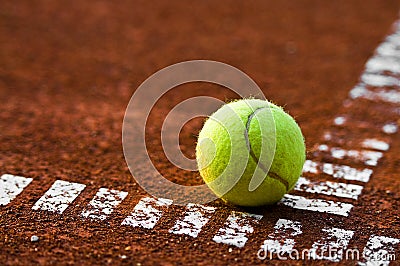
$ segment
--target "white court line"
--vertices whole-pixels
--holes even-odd
[[[8,204],[22,192],[24,188],[28,186],[31,182],[34,179],[18,176],[16,176],[8,174],[3,174],[0,178],[0,205],[4,206]]]
[[[303,177],[300,177],[294,189],[298,191],[301,191],[309,193],[315,193],[327,195],[331,195],[339,197],[354,199],[356,200],[361,193],[363,188],[363,186],[351,184],[332,182],[328,181],[324,182],[314,182],[307,179]]]
[[[372,90],[367,88],[363,85],[359,85],[354,88],[350,91],[350,97],[353,99],[361,98],[373,101],[381,101],[389,103],[397,104],[400,103],[400,91],[395,89],[376,89]]]
[[[57,180],[50,188],[35,204],[32,208],[34,210],[39,210],[55,212],[60,214],[63,213],[70,203],[72,203],[79,194],[85,189],[86,185],[78,183],[74,183],[66,181],[61,180]]]
[[[366,139],[362,142],[362,146],[363,148],[372,149],[383,151],[388,151],[390,147],[390,146],[387,142],[377,139],[372,138],[370,139]]]
[[[302,234],[302,227],[301,222],[284,219],[279,219],[275,225],[272,233],[268,235],[268,239],[264,241],[260,248],[265,251],[265,255],[272,257],[271,253],[290,254],[293,249],[295,245],[295,241],[294,237]]]
[[[353,237],[354,231],[341,229],[337,228],[325,228],[321,230],[326,236],[315,242],[310,250],[310,257],[314,259],[320,259],[329,260],[335,262],[340,262],[343,258],[343,252],[347,247],[352,237]]]
[[[334,123],[336,125],[343,125],[345,124],[347,119],[343,116],[337,116],[336,118],[335,116]]]
[[[375,73],[390,72],[394,74],[399,74],[400,72],[400,61],[396,58],[388,56],[381,56],[377,55],[372,57],[367,61],[365,71],[369,73]]]
[[[319,199],[310,199],[303,197],[294,195],[286,194],[282,200],[277,204],[283,205],[297,209],[303,210],[314,211],[323,213],[327,213],[344,216],[348,216],[353,206],[352,204],[345,203]]]
[[[362,75],[360,79],[361,79],[362,83],[353,88],[355,89],[359,87],[365,87],[365,85],[368,85],[374,87],[399,87],[400,85],[400,79],[394,77],[377,74],[374,74],[366,73]],[[352,89],[350,92],[350,96],[352,99],[351,95],[352,93]]]
[[[247,235],[253,233],[254,230],[252,224],[258,223],[258,221],[262,219],[263,216],[254,214],[233,211],[227,219],[223,227],[218,230],[217,234],[213,237],[213,241],[217,243],[221,243],[235,246],[240,248],[244,246],[248,239]]]
[[[398,127],[397,122],[390,121],[382,122],[377,123],[373,121],[351,120],[355,118],[348,118],[351,116],[348,114],[339,116],[334,119],[334,124],[338,126],[342,126],[349,122],[352,122],[351,127],[365,129],[380,128],[383,133],[390,135],[395,133],[398,131]],[[339,140],[344,141],[343,136],[335,135],[339,132],[331,131],[326,131],[323,136],[325,141],[329,141],[334,140],[338,141]],[[392,112],[397,115],[400,115],[400,107],[392,108],[390,112]]]
[[[114,208],[122,202],[128,194],[128,192],[106,189],[108,188],[100,188],[93,199],[90,202],[86,208],[82,213],[82,217],[86,218],[104,220],[113,212]]]
[[[327,145],[323,144],[318,147],[319,151],[328,153],[334,158],[338,159],[351,158],[357,161],[359,161],[369,166],[376,166],[379,160],[379,159],[383,157],[383,153],[382,152],[374,151],[363,150],[359,151],[355,150],[347,150],[337,147],[328,147]]]
[[[217,208],[213,207],[207,206],[201,206],[203,205],[189,203],[186,208],[185,216],[184,216],[183,220],[178,220],[175,224],[169,231],[170,233],[179,234],[185,234],[193,237],[197,237],[200,232],[202,228],[209,220]]]
[[[152,229],[160,219],[165,209],[171,205],[173,201],[169,199],[165,199],[161,198],[157,199],[146,197],[140,200],[138,204],[134,207],[133,211],[129,216],[125,218],[121,225],[128,225],[134,227],[141,227],[147,229]]]
[[[395,44],[387,42],[383,42],[381,45],[380,44],[376,50],[377,54],[384,57],[391,57],[395,58],[400,59],[400,47],[395,45]]]
[[[382,131],[387,134],[393,134],[397,132],[398,131],[398,127],[396,123],[389,123],[385,124],[382,128]]]
[[[371,235],[365,247],[363,253],[363,257],[367,260],[364,262],[359,262],[359,265],[368,266],[376,266],[374,265],[384,266],[389,265],[391,261],[398,259],[395,255],[399,256],[395,252],[395,246],[400,243],[400,239],[375,235]]]
[[[376,138],[367,138],[363,140],[361,138],[358,142],[359,144],[354,144],[356,147],[356,145],[360,145],[362,148],[375,150],[380,151],[388,151],[390,147],[389,143],[384,140]],[[332,132],[328,131],[324,133],[324,140],[332,143],[332,141],[336,143],[342,143],[346,140],[342,136],[338,136],[339,134]],[[346,120],[345,120],[339,125],[344,125],[344,124]],[[340,117],[338,117],[334,119],[336,120]],[[338,125],[340,124],[336,123],[334,124]],[[399,111],[400,113],[400,109],[399,107]],[[384,125],[387,126],[387,124]]]
[[[332,177],[341,179],[364,182],[364,183],[368,182],[373,172],[372,170],[367,168],[362,170],[359,170],[355,168],[350,167],[346,165],[340,165],[328,163],[315,162],[307,159],[303,167],[303,173],[321,174],[322,173],[332,176]]]

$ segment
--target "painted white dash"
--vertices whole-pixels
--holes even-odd
[[[34,210],[41,210],[46,211],[55,212],[60,214],[63,213],[70,203],[72,203],[79,194],[85,189],[86,185],[83,184],[70,182],[61,180],[56,180],[50,188],[35,204],[32,208]]]
[[[366,72],[371,73],[375,73],[390,72],[396,74],[400,73],[400,62],[397,58],[380,56],[374,56],[367,61],[366,66]]]
[[[339,116],[334,119],[334,124],[337,125],[344,125],[346,121],[346,118],[342,116]]]
[[[315,193],[340,197],[344,198],[357,199],[362,192],[363,186],[351,184],[332,182],[328,181],[324,182],[314,182],[307,179],[303,177],[300,177],[294,189],[300,191],[310,193]]]
[[[302,234],[302,227],[301,222],[284,219],[279,219],[274,227],[274,231],[268,235],[268,239],[261,245],[261,249],[264,250],[265,254],[267,255],[271,253],[290,254],[293,249],[295,245],[295,237]]]
[[[391,43],[398,46],[399,44],[400,46],[400,34],[399,30],[400,31],[398,27],[400,26],[396,25],[395,25],[397,28],[395,32],[389,35],[385,38],[385,42]]]
[[[315,162],[310,160],[306,160],[303,169],[303,173],[307,173],[318,174],[323,173],[331,176],[335,178],[348,180],[364,182],[364,183],[368,182],[373,172],[372,170],[367,168],[365,169],[359,170],[346,165],[340,165],[328,163]]]
[[[391,87],[395,86],[396,87],[400,86],[400,79],[393,77],[384,75],[376,74],[370,74],[366,73],[361,76],[361,81],[367,85],[374,87]]]
[[[169,230],[170,233],[179,234],[185,234],[193,237],[197,237],[200,232],[202,228],[209,220],[215,211],[216,209],[215,207],[207,206],[196,204],[189,203],[186,208],[185,217],[181,220],[176,221],[175,225]]]
[[[320,199],[309,199],[301,196],[286,194],[283,198],[278,204],[283,205],[297,209],[303,210],[314,211],[323,213],[327,213],[344,216],[348,216],[353,206],[352,204],[345,203],[326,200]]]
[[[248,239],[247,235],[253,233],[254,230],[252,224],[257,223],[264,216],[253,214],[233,211],[227,219],[223,227],[219,229],[217,233],[213,238],[214,242],[221,243],[235,246],[240,248],[244,246]]]
[[[384,43],[380,44],[376,50],[377,54],[378,54],[381,56],[387,57],[400,58],[400,47],[388,42],[382,42]]]
[[[400,103],[400,93],[398,90],[394,89],[378,89],[372,90],[368,89],[364,86],[357,86],[350,91],[350,96],[352,99],[361,98],[373,101],[381,101],[389,103],[397,104]]]
[[[397,132],[398,131],[398,127],[396,123],[389,123],[385,124],[382,128],[382,131],[387,134],[393,134]]]
[[[33,178],[29,178],[18,176],[7,174],[3,174],[0,178],[0,205],[4,206],[8,204],[22,192],[24,188],[28,186],[31,182]]]
[[[310,160],[306,160],[303,166],[303,173],[309,173],[318,174],[320,172],[321,164],[322,163],[315,162]]]
[[[147,229],[152,229],[160,219],[165,209],[166,209],[172,204],[172,200],[168,199],[161,198],[157,199],[146,197],[140,200],[138,204],[134,207],[133,212],[127,217],[126,217],[122,223],[122,225],[128,225],[134,227],[141,227]]]
[[[334,158],[339,159],[350,158],[363,163],[366,165],[371,166],[376,166],[379,160],[379,159],[383,157],[383,153],[382,152],[374,151],[360,150],[362,151],[352,150],[346,150],[341,148],[335,147],[329,148],[326,144],[325,146],[324,144],[319,146],[319,150],[324,152],[328,152]]]
[[[363,148],[372,149],[383,151],[385,151],[389,150],[390,146],[387,142],[377,139],[365,139],[362,143]]]
[[[128,194],[128,192],[106,189],[108,188],[100,188],[99,190],[82,213],[82,217],[86,218],[104,220],[113,212],[114,208],[122,202]]]
[[[343,258],[343,251],[346,250],[349,243],[353,236],[354,231],[341,229],[337,228],[322,228],[323,237],[315,242],[310,250],[310,254],[311,258],[316,259],[320,259],[328,260],[334,262],[340,262]]]
[[[384,266],[389,265],[391,261],[395,261],[396,259],[395,246],[400,243],[400,239],[388,237],[383,236],[371,235],[365,247],[363,252],[363,256],[365,260],[364,262],[359,262],[359,265],[368,266],[380,265]]]

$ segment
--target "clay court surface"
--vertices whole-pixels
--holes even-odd
[[[216,2],[124,1],[113,3],[106,1],[1,1],[0,9],[0,177],[0,265],[108,265],[262,265],[270,263],[277,265],[398,265],[400,261],[400,143],[399,139],[400,87],[400,26],[396,23],[400,8],[399,1],[220,1]],[[227,205],[218,200],[204,206],[179,206],[167,201],[157,201],[137,185],[125,162],[121,136],[123,116],[130,98],[138,86],[156,71],[175,63],[196,59],[207,59],[227,63],[247,73],[260,87],[267,98],[284,107],[299,122],[306,140],[308,162],[301,185],[276,206],[246,209]],[[191,97],[205,95],[223,100],[236,99],[236,95],[217,85],[197,83],[178,87],[164,96],[157,104],[147,124],[147,148],[154,165],[168,179],[181,184],[202,184],[199,173],[180,170],[169,163],[162,151],[160,132],[164,116],[178,103]],[[297,250],[331,247],[342,249],[344,255],[338,259],[326,256],[317,260],[300,260],[260,259],[257,255],[264,241]],[[194,119],[185,126],[180,135],[182,152],[193,159],[196,137],[202,125],[202,119]],[[349,249],[365,250],[370,258],[345,259],[344,252]],[[368,264],[374,254],[395,254],[379,264]],[[382,54],[375,50],[387,43]],[[203,223],[192,223],[195,216]],[[62,192],[61,198],[54,194],[57,190]],[[292,247],[285,240],[293,241]]]

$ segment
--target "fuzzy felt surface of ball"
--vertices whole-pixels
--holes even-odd
[[[305,147],[304,138],[300,128],[293,118],[280,107],[264,100],[256,99],[244,99],[225,104],[207,119],[199,135],[196,150],[196,158],[200,174],[207,185],[217,196],[232,204],[242,206],[253,206],[270,205],[275,203],[294,187],[301,173],[305,159]]]

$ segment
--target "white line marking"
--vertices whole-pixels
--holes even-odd
[[[122,223],[122,225],[128,225],[134,227],[140,227],[148,229],[152,229],[160,219],[165,209],[169,207],[172,203],[172,200],[168,199],[161,198],[157,199],[146,197],[140,200],[138,204],[134,207],[133,212],[127,217],[126,217]]]
[[[32,208],[34,210],[41,210],[46,211],[55,212],[60,214],[63,213],[70,203],[72,203],[79,194],[85,189],[86,185],[78,183],[74,183],[66,181],[61,180],[57,180],[50,188],[35,204]]]
[[[254,214],[233,211],[227,219],[223,227],[219,229],[217,233],[212,239],[217,243],[221,243],[235,246],[240,248],[244,246],[248,239],[247,234],[251,234],[254,230],[252,224],[253,223],[258,223],[258,221],[262,219],[263,216]]]
[[[382,265],[382,266],[389,265],[391,261],[397,259],[395,252],[395,246],[400,243],[400,239],[393,238],[381,236],[371,235],[365,247],[363,252],[363,256],[366,260],[366,262],[359,262],[359,265],[367,266]]]
[[[303,197],[294,195],[286,194],[282,200],[278,204],[283,205],[297,209],[304,210],[321,212],[322,213],[327,213],[344,216],[348,216],[353,206],[352,204],[345,203],[341,202],[337,202],[319,199],[310,199]]]
[[[362,85],[360,85],[353,88],[350,92],[350,97],[353,99],[361,98],[373,101],[381,101],[396,104],[400,103],[400,93],[398,90],[392,89],[379,89],[371,90]]]
[[[26,187],[30,184],[33,179],[19,176],[16,176],[8,174],[3,174],[0,178],[0,205],[4,206],[8,204],[20,194],[23,190]]]
[[[367,62],[365,71],[369,73],[375,73],[390,72],[396,74],[400,73],[400,67],[399,60],[396,58],[390,57],[376,56],[372,56]]]
[[[392,43],[387,42],[383,42],[381,45],[380,44],[376,50],[379,55],[386,57],[400,58],[400,51],[399,46],[397,46]]]
[[[317,193],[327,195],[331,195],[339,197],[354,199],[356,200],[361,193],[363,188],[363,186],[351,184],[332,182],[328,181],[324,182],[313,182],[303,177],[300,177],[294,189],[298,191],[301,191],[309,193]]]
[[[360,84],[355,87],[356,88],[360,86],[364,87],[364,85],[365,84],[374,87],[396,87],[400,86],[400,81],[398,78],[377,74],[373,74],[365,73],[361,76],[361,80],[363,84]]]
[[[389,124],[385,124],[382,128],[382,131],[387,134],[393,134],[397,132],[398,131],[398,127],[396,123],[387,123]]]
[[[363,148],[372,149],[383,151],[388,151],[390,147],[390,146],[387,142],[377,139],[365,139],[362,143]]]
[[[346,118],[342,116],[339,116],[334,119],[334,124],[337,125],[341,125],[345,124],[346,120]]]
[[[303,166],[303,173],[309,173],[318,174],[320,171],[321,165],[323,165],[322,163],[316,162],[310,160],[306,160]]]
[[[311,173],[316,174],[323,173],[331,176],[335,178],[342,178],[346,180],[351,180],[363,182],[365,183],[368,182],[373,172],[372,170],[367,168],[362,170],[359,170],[355,168],[350,167],[346,165],[338,165],[329,163],[325,163],[315,162],[310,160],[306,160],[303,169],[303,173]]]
[[[90,202],[86,208],[82,213],[82,217],[86,218],[104,220],[113,212],[114,208],[122,202],[128,194],[128,192],[125,192],[116,190],[112,190],[105,188],[100,188],[93,199]]]
[[[203,205],[189,203],[186,208],[185,217],[181,220],[176,221],[175,225],[169,230],[170,233],[179,234],[185,234],[193,237],[197,237],[200,232],[202,228],[209,220],[217,208],[213,207],[207,206],[201,206]]]
[[[369,151],[363,150],[359,151],[355,150],[346,150],[341,148],[335,147],[330,148],[326,145],[324,144],[319,146],[319,150],[323,152],[328,152],[334,158],[338,159],[351,158],[357,160],[355,161],[360,161],[369,166],[376,166],[379,160],[379,159],[383,157],[383,153],[382,152],[374,151]]]
[[[295,241],[294,237],[302,234],[302,229],[301,231],[302,226],[300,222],[284,219],[279,219],[275,225],[273,233],[268,235],[268,239],[264,241],[263,245],[261,245],[261,249],[263,249],[267,255],[271,253],[278,253],[283,254],[285,253],[290,254],[294,247]]]
[[[347,230],[336,228],[326,228],[321,231],[325,233],[326,237],[319,240],[315,242],[310,250],[310,254],[311,258],[330,260],[330,261],[337,262],[341,261],[343,257],[343,252],[347,247],[352,237],[353,237],[354,231]]]
[[[393,44],[397,46],[399,46],[400,44],[399,42],[400,38],[400,30],[399,25],[396,24],[400,24],[399,23],[398,21],[394,26],[398,28],[394,31],[395,32],[389,35],[385,38],[386,42],[392,43]]]

